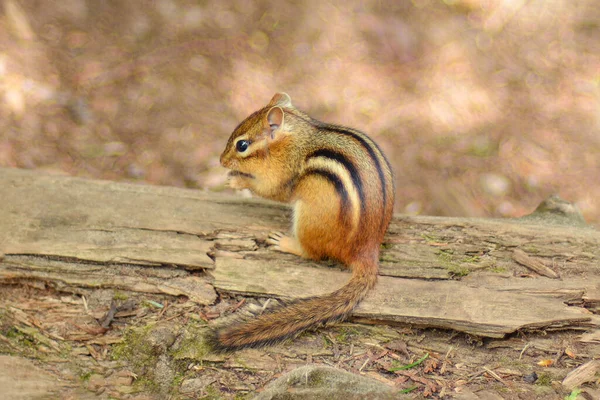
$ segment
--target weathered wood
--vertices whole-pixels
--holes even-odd
[[[359,318],[390,322],[396,322],[458,330],[481,336],[498,337],[523,329],[575,326],[589,321],[589,316],[582,309],[566,306],[561,299],[494,290],[490,288],[469,286],[457,281],[426,281],[387,277],[381,277],[376,287],[352,314]],[[254,260],[218,259],[215,271],[215,287],[221,290],[249,295],[264,295],[290,299],[312,296],[335,290],[347,281],[350,275],[342,271],[298,265],[288,262],[275,266]]]
[[[594,381],[597,373],[600,371],[600,360],[591,360],[572,371],[566,376],[562,382],[562,384],[565,388],[570,389],[580,386],[585,383]]]
[[[5,399],[24,400],[51,398],[60,398],[61,387],[56,377],[52,375],[35,365],[31,360],[21,357],[6,355],[0,355],[0,370],[3,371],[0,376],[1,397]]]
[[[543,276],[554,279],[560,278],[558,274],[546,266],[540,261],[534,258],[527,255],[523,250],[519,249],[515,249],[513,253],[513,259],[518,263],[522,265]]]
[[[51,176],[16,169],[0,169],[0,252],[5,256],[0,262],[0,282],[42,282],[63,290],[77,292],[99,288],[108,288],[186,296],[201,304],[209,304],[215,301],[214,287],[223,292],[292,298],[322,294],[338,288],[347,281],[349,273],[273,251],[265,246],[265,239],[270,230],[286,230],[290,214],[287,206],[254,199],[242,199],[218,193]],[[505,220],[398,216],[392,221],[381,255],[381,276],[378,286],[356,310],[355,318],[453,329],[484,336],[498,337],[521,329],[591,327],[598,324],[589,311],[598,308],[600,281],[600,233],[591,227],[559,224],[544,225],[542,216],[520,220]],[[531,272],[513,259],[514,250],[529,254],[559,274],[560,279],[532,278]]]
[[[155,268],[143,270],[135,265],[117,264],[110,263],[104,264],[96,264],[82,263],[71,260],[55,260],[32,256],[19,256],[7,255],[0,263],[0,282],[10,282],[32,279],[43,282],[51,282],[56,289],[79,292],[75,288],[88,288],[92,289],[109,288],[139,292],[165,294],[175,296],[186,296],[200,304],[212,304],[216,299],[216,294],[210,284],[203,278],[191,276],[188,272],[162,268]]]

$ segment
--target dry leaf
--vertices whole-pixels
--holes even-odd
[[[544,367],[548,367],[554,364],[554,361],[550,359],[545,359],[547,360],[542,360],[537,363],[540,366]]]
[[[576,358],[576,355],[574,351],[570,348],[566,348],[565,351],[565,353],[569,358],[574,359]]]

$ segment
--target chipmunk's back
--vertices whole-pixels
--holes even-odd
[[[388,161],[378,145],[364,133],[354,129],[322,122],[311,118],[296,109],[285,109],[287,123],[294,127],[304,156],[304,163],[300,173],[300,177],[315,173],[324,176],[335,188],[342,205],[343,212],[349,215],[358,215],[358,231],[364,235],[369,236],[376,241],[381,242],[393,210],[394,194],[394,185],[392,172]]]

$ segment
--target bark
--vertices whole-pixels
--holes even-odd
[[[316,263],[270,250],[264,243],[269,231],[288,229],[290,213],[288,206],[270,202],[201,191],[73,178],[14,169],[0,169],[0,284],[47,285],[66,292],[82,293],[100,288],[107,288],[187,297],[200,304],[214,304],[217,292],[289,299],[317,295],[335,290],[347,281],[349,274],[332,263]],[[456,330],[486,337],[501,337],[520,330],[541,329],[579,329],[588,331],[583,337],[597,339],[598,317],[594,314],[600,307],[600,231],[586,225],[573,207],[557,198],[549,198],[529,217],[512,220],[395,216],[382,247],[380,277],[375,289],[353,314],[356,319],[367,322],[399,323]]]

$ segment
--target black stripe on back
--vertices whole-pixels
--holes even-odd
[[[354,139],[358,141],[369,154],[369,155],[375,164],[381,183],[384,202],[384,209],[385,207],[385,203],[387,200],[387,187],[383,170],[380,162],[372,146],[360,135],[350,130],[345,129],[341,127],[333,125],[323,124],[321,128],[345,135],[350,136]],[[382,155],[381,150],[377,147],[377,148]]]
[[[315,120],[320,128],[328,130],[345,135],[349,136],[359,142],[368,153],[375,165],[381,184],[383,200],[381,218],[381,225],[383,225],[385,218],[385,213],[386,205],[388,200],[387,195],[387,186],[383,169],[373,147],[360,135],[352,131],[339,126],[321,123],[320,121]],[[382,156],[389,169],[389,163],[376,143],[373,141],[374,146]]]
[[[383,198],[382,203],[381,226],[383,226],[385,218],[385,212],[388,200],[387,195],[388,190],[383,169],[375,151],[376,148],[381,155],[388,169],[391,171],[391,167],[387,159],[384,154],[376,143],[372,141],[375,149],[359,134],[341,126],[329,124],[322,122],[302,113],[293,113],[292,115],[305,121],[320,129],[327,130],[348,136],[349,136],[359,142],[368,153],[375,165],[381,184]],[[394,189],[392,186],[392,192]]]
[[[315,151],[308,155],[307,160],[311,158],[322,157],[334,160],[338,162],[344,166],[348,172],[351,178],[353,183],[357,190],[359,196],[361,209],[364,211],[366,208],[366,201],[361,178],[359,173],[356,167],[352,161],[342,153],[338,152],[334,150],[326,149],[320,149]]]
[[[315,175],[322,176],[334,185],[336,191],[340,197],[341,203],[340,218],[342,215],[342,213],[348,213],[350,206],[350,200],[349,195],[342,181],[339,176],[332,172],[325,169],[315,168],[307,168],[304,172],[300,179],[301,180],[306,177],[311,175]]]

